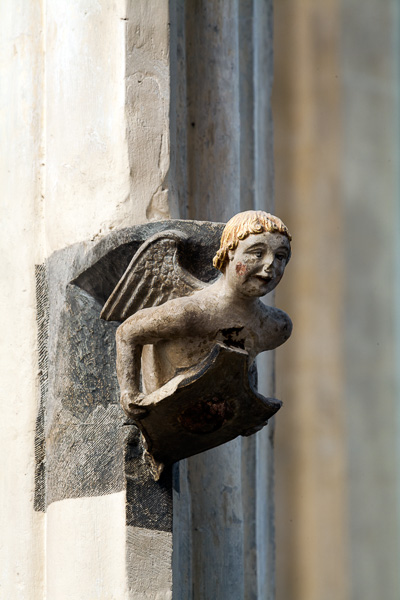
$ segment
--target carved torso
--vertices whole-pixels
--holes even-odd
[[[144,345],[142,356],[143,390],[148,394],[162,386],[181,370],[189,368],[197,364],[209,354],[217,341],[229,347],[246,350],[252,363],[259,353],[276,347],[284,342],[290,334],[290,320],[284,312],[265,305],[257,300],[251,310],[241,310],[240,306],[233,305],[214,293],[211,286],[206,290],[197,292],[190,297],[168,302],[157,309],[158,317],[167,321],[173,316],[174,321],[181,319],[185,326],[173,336],[162,339],[151,345]]]
[[[274,289],[280,280],[290,256],[290,235],[280,220],[267,213],[250,211],[233,217],[224,230],[219,249],[212,262],[221,274],[205,269],[199,239],[178,229],[163,230],[148,238],[137,251],[103,308],[101,318],[123,322],[117,331],[117,373],[121,391],[121,403],[127,415],[137,423],[146,441],[146,446],[153,459],[157,478],[164,461],[172,462],[216,446],[239,435],[249,435],[262,428],[281,405],[279,401],[260,396],[254,386],[253,369],[256,356],[263,351],[274,349],[286,341],[291,334],[291,321],[284,312],[264,304],[260,299]],[[207,229],[208,225],[199,223],[195,227]]]

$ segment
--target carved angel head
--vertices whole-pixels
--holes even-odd
[[[243,295],[249,297],[265,295],[274,289],[282,278],[285,268],[290,258],[291,250],[290,244],[291,236],[287,228],[280,219],[268,213],[261,211],[247,211],[235,215],[227,224],[222,235],[220,247],[213,261],[214,266],[222,271],[229,287]]]
[[[236,249],[240,241],[253,234],[260,234],[264,232],[279,233],[287,237],[290,243],[292,237],[288,229],[279,218],[267,212],[250,210],[237,214],[229,220],[224,229],[221,239],[220,247],[213,260],[213,266],[223,272],[229,259],[228,252]],[[290,254],[287,261],[287,263],[290,258]]]

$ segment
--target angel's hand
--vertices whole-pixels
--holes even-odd
[[[139,420],[145,417],[148,413],[148,409],[141,405],[141,401],[145,398],[144,394],[139,392],[135,393],[126,391],[122,391],[120,401],[124,411],[128,417],[134,420]]]

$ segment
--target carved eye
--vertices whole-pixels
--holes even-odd
[[[286,254],[280,253],[278,254],[276,254],[276,258],[280,261],[284,261],[285,260],[286,262],[287,258]]]
[[[254,254],[257,258],[262,258],[262,251],[255,251]]]

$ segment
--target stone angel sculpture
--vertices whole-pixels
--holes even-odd
[[[140,247],[103,308],[101,315],[102,319],[123,321],[117,330],[117,372],[121,394],[121,404],[127,415],[136,422],[143,434],[148,451],[156,463],[172,462],[220,444],[241,434],[247,435],[260,429],[282,404],[278,400],[265,398],[257,392],[249,374],[259,353],[276,348],[287,340],[293,330],[290,318],[281,310],[266,305],[259,299],[273,290],[280,282],[291,254],[291,237],[287,228],[279,218],[263,211],[247,211],[233,216],[223,231],[220,247],[213,260],[214,267],[220,271],[220,276],[211,283],[205,283],[187,271],[178,261],[178,246],[185,243],[187,235],[177,230],[163,231],[152,236]]]

